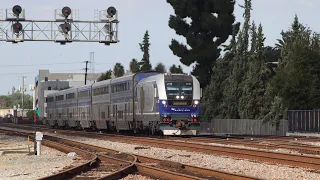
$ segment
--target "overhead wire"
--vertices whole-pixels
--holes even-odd
[[[65,64],[71,64],[80,63],[84,63],[82,62],[76,61],[78,62],[68,62],[56,63],[40,64],[13,64],[1,65],[0,63],[0,67],[17,67],[21,66],[19,67],[30,66],[35,66],[50,65]]]

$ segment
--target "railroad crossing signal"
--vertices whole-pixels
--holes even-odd
[[[96,9],[94,15],[95,19],[84,21],[78,19],[79,15],[78,10],[74,10],[67,6],[66,6],[61,9],[55,10],[55,20],[35,20],[25,19],[25,11],[20,5],[16,5],[11,8],[6,9],[6,14],[4,19],[0,19],[0,41],[12,42],[13,43],[29,41],[39,41],[43,42],[45,41],[56,42],[62,44],[74,42],[96,42],[108,45],[119,42],[118,35],[118,26],[119,22],[118,17],[118,12],[115,7],[111,6],[105,10],[97,11]]]

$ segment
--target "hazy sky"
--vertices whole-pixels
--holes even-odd
[[[112,68],[115,62],[121,62],[128,70],[129,63],[132,58],[136,58],[141,59],[142,55],[138,45],[141,41],[146,30],[149,30],[151,43],[151,47],[150,51],[152,64],[154,65],[158,62],[162,62],[168,66],[174,64],[180,64],[177,57],[173,55],[168,46],[172,38],[177,38],[174,31],[168,27],[168,20],[173,11],[172,7],[164,0],[95,0],[91,1],[79,0],[70,0],[66,1],[58,0],[51,1],[29,0],[2,0],[0,4],[1,9],[11,8],[17,4],[21,5],[26,11],[26,15],[27,19],[39,19],[54,20],[54,9],[62,8],[66,5],[74,9],[79,9],[80,13],[80,20],[93,20],[94,16],[94,9],[104,10],[111,6],[116,7],[119,12],[119,35],[120,43],[107,46],[97,43],[74,43],[64,46],[51,42],[26,42],[18,44],[13,44],[5,42],[0,42],[1,55],[0,70],[1,68],[0,77],[1,85],[0,94],[6,94],[11,90],[13,86],[18,87],[21,83],[21,77],[18,81],[17,77],[24,75],[27,77],[25,81],[27,85],[34,83],[34,78],[37,74],[39,69],[48,69],[52,72],[82,72],[85,65],[83,61],[89,60],[89,52],[95,52],[95,59],[96,63],[95,68],[96,72],[101,72],[106,70]],[[280,30],[286,30],[290,25],[293,19],[294,14],[298,14],[300,21],[309,26],[314,30],[319,31],[320,27],[317,17],[318,8],[320,4],[320,0],[253,0],[253,7],[252,18],[257,23],[262,23],[266,37],[266,45],[273,45],[279,36]],[[243,10],[236,5],[235,13],[237,21],[243,22]],[[78,62],[72,65],[57,64],[57,63]],[[27,65],[31,64],[35,66],[7,66],[10,65]],[[238,0],[236,4],[243,4],[243,0]],[[190,71],[191,68],[184,67],[186,71]],[[53,64],[51,65],[36,65],[38,64]]]

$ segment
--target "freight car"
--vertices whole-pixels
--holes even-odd
[[[118,131],[148,132],[152,134],[160,132],[166,135],[196,135],[201,125],[198,121],[200,113],[200,102],[201,92],[199,82],[194,76],[190,75],[152,72],[144,72],[125,76],[98,82],[88,85],[76,88],[72,88],[49,94],[46,99],[47,105],[47,117],[43,123],[52,126],[56,126],[69,128],[92,129]]]

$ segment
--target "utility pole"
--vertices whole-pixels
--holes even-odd
[[[90,61],[85,61],[86,65],[85,72],[85,84],[86,86],[87,77],[87,73],[88,67],[87,69],[88,63]]]
[[[21,100],[22,98],[22,105],[21,103],[22,107],[20,108],[22,108],[22,112],[21,116],[23,116],[24,108],[24,95],[25,87],[24,83],[26,76],[22,76],[22,88],[21,86],[22,95]]]
[[[26,77],[27,76],[22,76],[22,115],[21,115],[23,118],[24,106],[24,92],[25,88],[24,81]]]

